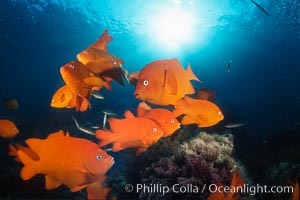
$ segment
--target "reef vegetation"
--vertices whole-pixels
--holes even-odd
[[[140,156],[136,157],[133,151],[131,155],[127,153],[127,158],[123,167],[128,169],[124,169],[125,175],[124,181],[120,181],[121,186],[116,185],[114,179],[107,180],[108,185],[116,191],[128,184],[144,184],[147,186],[156,186],[160,187],[167,186],[171,189],[176,183],[178,187],[185,187],[188,191],[179,193],[171,190],[165,194],[158,192],[152,192],[140,190],[131,194],[125,193],[116,194],[117,198],[162,199],[206,199],[210,193],[207,188],[203,191],[192,191],[193,187],[201,188],[205,185],[215,184],[220,181],[228,186],[232,177],[233,172],[238,171],[242,177],[247,176],[244,167],[233,157],[234,151],[233,136],[230,134],[210,134],[203,131],[199,132],[199,129],[194,129],[193,126],[185,126],[170,137],[162,139],[152,146]],[[110,182],[115,184],[110,185]]]

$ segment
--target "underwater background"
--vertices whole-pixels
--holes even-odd
[[[54,92],[64,83],[58,71],[64,64],[76,59],[76,55],[92,43],[107,29],[114,40],[108,44],[110,53],[124,61],[123,66],[129,73],[139,71],[147,64],[155,60],[173,58],[177,58],[185,69],[189,62],[194,73],[203,83],[193,82],[195,90],[206,87],[216,91],[216,103],[223,112],[224,120],[214,126],[204,129],[192,126],[183,127],[180,131],[189,131],[192,135],[202,131],[221,134],[230,132],[234,137],[234,157],[245,169],[248,178],[253,182],[283,185],[290,179],[300,177],[300,48],[300,2],[296,0],[262,0],[258,2],[269,12],[268,16],[249,0],[172,1],[168,0],[163,1],[89,0],[84,1],[66,0],[51,0],[47,1],[29,0],[2,0],[0,4],[0,54],[1,62],[0,85],[0,100],[15,99],[20,103],[18,110],[10,110],[1,105],[0,118],[13,120],[21,132],[13,139],[0,139],[1,157],[1,180],[0,197],[9,199],[18,198],[85,198],[83,192],[71,193],[65,187],[48,191],[44,189],[42,176],[29,181],[23,181],[19,175],[21,165],[8,156],[8,143],[23,143],[28,137],[44,138],[50,133],[63,129],[78,137],[87,137],[91,140],[97,142],[77,129],[72,119],[73,114],[82,123],[95,122],[102,123],[103,115],[100,110],[112,110],[121,118],[125,110],[135,110],[139,102],[133,95],[135,89],[133,85],[126,83],[122,86],[114,82],[111,91],[104,90],[100,93],[105,97],[103,100],[91,99],[92,108],[84,112],[77,112],[73,109],[59,109],[49,106]],[[170,47],[160,40],[155,27],[159,20],[159,16],[174,8],[182,9],[193,15],[194,23],[190,38],[185,43]],[[125,151],[119,154],[111,153],[116,161],[110,173],[120,177],[120,181],[110,180],[109,187],[121,189],[127,181],[132,183],[142,177],[127,180],[128,174],[138,176],[128,169],[128,156]],[[130,199],[145,198],[140,195],[130,195],[115,191],[117,199]],[[229,130],[223,127],[229,123],[247,123],[242,127]],[[256,199],[288,199],[290,196],[270,197],[266,195],[257,195]],[[142,160],[132,161],[131,165],[148,162]],[[230,73],[226,72],[226,66],[231,60]],[[266,173],[274,168],[278,170],[270,173],[272,177]],[[281,174],[287,175],[282,179]]]

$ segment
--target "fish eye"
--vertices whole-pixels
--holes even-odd
[[[98,155],[96,156],[97,160],[101,160],[102,158],[102,156],[100,155]]]
[[[69,68],[70,67],[72,69],[76,68],[75,67],[75,65],[74,64],[70,64]]]
[[[112,63],[115,65],[117,65],[117,62],[115,61]]]
[[[172,118],[170,122],[173,123],[176,121],[173,119]]]
[[[85,50],[84,53],[87,54],[89,53],[89,50]]]
[[[152,129],[154,133],[155,132],[157,131],[157,128],[154,128]]]
[[[144,80],[143,84],[146,86],[149,84],[148,80]]]

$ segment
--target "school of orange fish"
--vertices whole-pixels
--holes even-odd
[[[112,37],[108,35],[107,28],[97,41],[81,52],[77,54],[77,60],[69,62],[60,68],[60,73],[65,84],[54,93],[50,106],[57,108],[73,108],[82,112],[91,107],[90,102],[91,97],[102,98],[98,92],[104,88],[112,91],[111,82],[115,81],[124,86],[124,78],[136,87],[134,95],[137,99],[142,101],[137,108],[137,116],[127,109],[124,113],[124,119],[108,118],[109,129],[96,130],[94,136],[100,140],[98,145],[86,139],[73,137],[61,130],[55,133],[51,133],[46,139],[31,138],[26,140],[27,147],[19,145],[11,145],[9,154],[24,165],[20,173],[22,180],[27,180],[38,174],[45,174],[45,189],[53,189],[63,184],[73,192],[86,188],[89,199],[106,199],[111,189],[102,187],[106,179],[105,174],[114,163],[114,159],[100,148],[112,143],[112,151],[116,152],[129,148],[136,148],[136,155],[140,154],[160,139],[170,136],[183,125],[192,124],[197,124],[199,128],[213,126],[225,118],[220,109],[213,101],[215,97],[215,91],[209,91],[206,87],[196,92],[195,99],[187,95],[195,94],[191,80],[202,82],[195,76],[189,64],[186,71],[177,59],[157,60],[148,64],[139,72],[134,72],[129,75],[123,67],[123,60],[107,52],[107,43],[112,41]],[[8,120],[0,120],[0,135],[5,138],[13,138],[19,131],[14,123]],[[218,199],[236,199],[236,195],[228,194],[225,198],[224,194],[213,194],[218,195]],[[232,184],[241,184],[245,181],[239,181],[239,175],[234,174]],[[167,108],[151,108],[147,103],[159,106],[170,106]],[[178,121],[178,116],[184,116]],[[216,199],[211,195],[210,199]]]

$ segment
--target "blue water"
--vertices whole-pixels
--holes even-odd
[[[130,84],[123,86],[113,83],[113,91],[103,91],[106,100],[92,100],[92,109],[84,113],[77,113],[73,110],[50,108],[50,102],[53,94],[63,83],[58,69],[65,64],[76,59],[76,54],[84,49],[97,39],[107,27],[114,40],[110,42],[108,51],[124,60],[124,68],[131,72],[138,71],[148,63],[158,59],[178,58],[185,68],[189,62],[194,72],[203,83],[194,83],[195,88],[208,87],[217,91],[217,102],[226,117],[222,123],[237,122],[245,122],[253,135],[263,135],[282,128],[287,128],[300,121],[300,12],[300,2],[296,0],[260,0],[259,2],[271,15],[266,15],[248,0],[164,1],[155,0],[143,1],[102,0],[96,1],[54,0],[48,1],[22,0],[2,0],[0,4],[0,56],[1,60],[0,87],[0,100],[15,98],[19,101],[20,108],[13,112],[0,107],[0,116],[9,118],[28,125],[35,131],[45,135],[60,128],[74,127],[71,117],[74,113],[83,122],[97,117],[102,118],[100,111],[104,109],[111,109],[121,116],[125,109],[134,110],[139,101],[133,98],[134,87]],[[156,21],[158,15],[168,9],[179,7],[194,14],[196,22],[193,32],[194,38],[176,50],[164,47],[156,38],[150,24]],[[230,74],[226,73],[226,64],[232,59]]]

